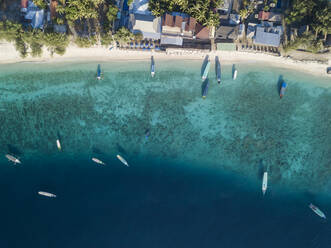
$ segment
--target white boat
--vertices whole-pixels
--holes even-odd
[[[233,80],[236,80],[237,76],[237,72],[238,74],[237,69],[235,69],[233,73]]]
[[[56,195],[51,193],[42,191],[38,191],[38,194],[44,196],[53,198],[58,197]]]
[[[309,207],[319,216],[322,218],[326,219],[326,217],[324,213],[316,206],[311,203],[310,203]]]
[[[98,164],[103,165],[104,165],[106,164],[102,161],[98,159],[93,157],[92,160],[93,161]]]
[[[14,164],[18,163],[21,164],[21,161],[13,156],[8,154],[5,155],[8,160],[13,162]]]
[[[154,77],[155,73],[155,65],[153,55],[151,58],[151,76]]]
[[[117,158],[125,165],[129,167],[129,165],[127,161],[121,156],[119,155],[117,155]]]
[[[59,139],[57,139],[56,142],[58,150],[61,150],[61,145]]]
[[[268,177],[268,173],[266,172],[264,172],[262,186],[262,190],[264,196],[265,194],[267,189]]]

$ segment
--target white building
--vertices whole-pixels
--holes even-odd
[[[134,0],[132,4],[130,6],[130,28],[133,33],[137,33],[141,32],[142,34],[144,39],[160,39],[161,35],[161,18],[159,17],[154,17],[148,9],[148,4],[149,0]]]

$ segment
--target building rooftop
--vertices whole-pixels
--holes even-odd
[[[280,35],[281,35],[278,31],[277,33],[265,31],[267,30],[263,27],[257,27],[256,30],[256,32],[254,40],[254,44],[258,44],[270,46],[277,47],[280,45]]]
[[[162,35],[161,38],[161,44],[164,45],[171,45],[182,46],[183,44],[183,38],[179,36],[174,36]]]
[[[174,25],[174,18],[173,16],[169,14],[165,14],[165,16],[163,18],[163,22],[162,26],[168,26],[173,27]]]
[[[226,26],[222,25],[217,29],[216,33],[216,37],[222,39],[226,39],[226,40],[230,39],[233,40],[237,39],[238,35],[238,26]]]
[[[210,31],[208,27],[205,27],[198,23],[197,22],[195,33],[196,38],[201,39],[209,39],[209,33]]]
[[[150,15],[135,14],[131,14],[132,31],[134,33],[138,33],[138,32],[142,33],[142,34],[144,38],[153,39],[160,39],[161,22],[161,18],[159,17],[155,18],[154,16]]]

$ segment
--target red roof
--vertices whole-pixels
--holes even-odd
[[[165,14],[163,24],[163,26],[169,26],[173,27],[174,25],[174,20],[173,16],[169,15],[170,14]]]
[[[270,12],[260,11],[258,15],[258,19],[264,21],[264,20],[268,20],[269,18]]]
[[[210,31],[208,27],[205,27],[198,23],[196,25],[196,31],[195,29],[196,36],[195,34],[196,38],[201,39],[209,39],[209,33]]]
[[[181,28],[182,26],[183,18],[180,16],[176,16],[175,19],[175,26]]]
[[[21,8],[27,8],[28,6],[28,0],[21,0]]]
[[[197,23],[195,18],[189,17],[187,20],[187,22],[185,26],[185,31],[194,31]]]

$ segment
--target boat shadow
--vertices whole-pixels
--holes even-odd
[[[105,153],[100,149],[94,146],[92,148],[92,152],[96,154],[103,155],[105,155]]]
[[[151,69],[152,71],[152,66],[155,64],[154,57],[155,56],[151,56]]]
[[[234,63],[232,66],[232,78],[234,74],[234,73],[236,69],[236,67]]]
[[[277,87],[277,93],[280,94],[281,86],[284,81],[283,75],[280,75],[278,79],[276,87]]]
[[[120,144],[116,143],[117,150],[118,150],[120,154],[127,155],[127,152],[126,151]]]
[[[206,55],[206,56],[201,67],[201,77],[202,77],[207,64],[209,59],[209,55]]]
[[[264,166],[262,158],[259,163],[258,168],[257,176],[259,180],[262,180],[264,172],[267,171],[267,167],[265,166]]]
[[[7,148],[9,153],[15,156],[20,157],[24,155],[23,151],[22,151],[17,147],[11,144],[7,144]]]
[[[206,88],[208,84],[208,80],[210,79],[207,78],[202,82],[201,87],[201,96],[203,96],[205,89]]]

